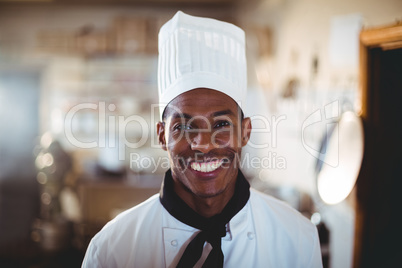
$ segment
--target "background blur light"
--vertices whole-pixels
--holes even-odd
[[[323,201],[329,204],[336,204],[344,200],[352,190],[354,186],[358,176],[363,157],[364,145],[364,140],[363,125],[360,118],[356,116],[353,112],[347,112],[342,115],[342,117],[334,132],[336,135],[331,135],[325,158],[326,161],[339,163],[336,166],[324,165],[318,176],[318,191]]]

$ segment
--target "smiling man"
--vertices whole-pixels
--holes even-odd
[[[209,89],[199,88],[181,94],[171,101],[165,112],[163,122],[158,123],[158,130],[159,140],[164,149],[168,151],[171,162],[171,171],[175,187],[176,194],[197,213],[205,217],[210,217],[220,213],[233,195],[235,188],[235,183],[239,170],[239,160],[242,146],[246,145],[250,135],[251,127],[250,118],[242,119],[240,111],[236,102],[228,96],[218,91]],[[169,108],[173,106],[175,109]]]
[[[90,242],[82,267],[290,267],[321,267],[320,247],[316,227],[295,210],[280,201],[251,189],[239,168],[242,147],[246,145],[250,137],[251,127],[250,118],[245,117],[241,104],[245,101],[247,85],[244,32],[234,25],[216,20],[190,16],[179,11],[175,16],[162,27],[159,36],[159,61],[158,80],[161,120],[157,125],[157,133],[162,149],[167,151],[171,168],[166,172],[160,194],[154,196],[143,203],[119,215],[105,226]]]

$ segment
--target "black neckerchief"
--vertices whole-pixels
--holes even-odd
[[[221,237],[226,236],[226,224],[244,207],[248,200],[250,195],[250,185],[239,169],[234,194],[221,213],[210,218],[206,218],[198,214],[193,210],[174,192],[173,181],[170,168],[165,175],[160,194],[160,200],[165,209],[174,217],[180,221],[188,225],[201,230],[189,244],[183,254],[179,262],[177,267],[193,267],[201,257],[205,241],[210,243],[213,248],[202,267],[223,267],[224,257],[221,248]]]

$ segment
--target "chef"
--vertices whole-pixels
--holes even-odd
[[[126,267],[274,267],[322,267],[319,240],[315,226],[303,216],[284,203],[252,189],[239,168],[242,147],[246,145],[250,137],[251,123],[242,107],[245,101],[247,84],[245,49],[245,34],[241,29],[231,24],[212,19],[190,16],[180,11],[161,28],[159,35],[159,58],[158,77],[159,99],[161,110],[161,120],[157,125],[157,132],[160,145],[168,154],[171,168],[166,172],[160,192],[142,203],[122,213],[107,224],[90,242],[82,266],[99,268]]]

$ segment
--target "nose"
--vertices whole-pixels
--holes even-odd
[[[212,141],[211,136],[212,133],[209,131],[199,131],[196,133],[194,133],[194,137],[192,137],[191,142],[191,149],[194,150],[199,151],[203,153],[207,153],[213,149],[214,147],[214,145]]]

